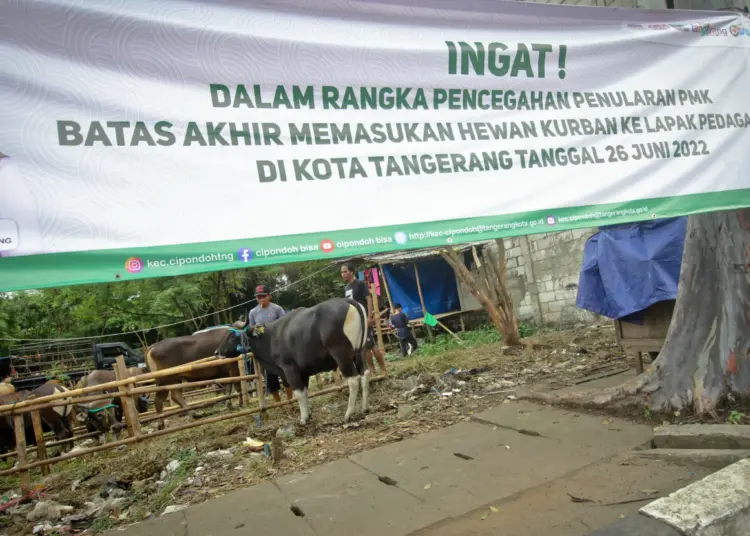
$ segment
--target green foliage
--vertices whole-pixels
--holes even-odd
[[[84,337],[100,337],[134,331],[139,333],[134,335],[110,337],[109,341],[119,340],[138,348],[165,338],[189,334],[200,329],[233,322],[246,314],[247,306],[223,311],[253,298],[255,286],[262,283],[271,289],[288,288],[274,294],[273,300],[286,308],[309,306],[342,293],[342,284],[336,265],[327,268],[328,262],[315,261],[283,266],[274,266],[106,284],[72,286],[63,288],[9,293],[0,296],[0,338],[53,339]],[[11,342],[0,341],[0,356],[6,355],[15,347]],[[204,315],[209,315],[186,324],[182,321]],[[152,326],[175,324],[155,331]],[[308,277],[303,283],[294,284]]]
[[[731,423],[734,424],[741,424],[745,415],[745,414],[739,411],[735,410],[733,410],[730,414],[727,420]]]
[[[460,344],[454,337],[449,334],[444,332],[437,335],[434,343],[430,343],[428,339],[425,339],[418,349],[420,356],[433,356],[441,354],[447,351],[454,350],[461,348],[469,348],[487,344],[500,342],[502,338],[501,334],[492,326],[481,326],[473,331],[460,332],[458,334],[462,341]]]

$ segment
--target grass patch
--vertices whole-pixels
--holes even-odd
[[[502,342],[502,335],[491,325],[483,325],[471,331],[466,331],[456,334],[461,338],[461,342],[451,335],[438,328],[435,329],[440,333],[435,337],[435,342],[428,342],[426,339],[420,346],[419,351],[419,356],[432,357],[440,355],[448,352],[491,344],[496,344]],[[528,323],[521,323],[519,326],[519,333],[522,338],[532,336],[536,331],[536,327]],[[390,354],[391,359],[398,359],[401,357]]]

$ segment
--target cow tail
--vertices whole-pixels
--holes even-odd
[[[148,368],[149,372],[155,372],[158,370],[157,369],[153,361],[152,355],[152,351],[153,345],[149,347],[145,357],[146,364]]]
[[[360,320],[360,332],[359,347],[354,350],[358,352],[365,347],[367,340],[368,329],[367,322],[367,313],[363,306],[360,303],[353,300],[349,300],[351,305],[355,306],[359,314]]]

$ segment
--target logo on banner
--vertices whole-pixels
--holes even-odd
[[[9,219],[0,220],[0,251],[9,251],[18,247],[18,227],[15,221]]]
[[[241,261],[245,263],[249,262],[253,257],[253,253],[254,254],[252,250],[248,248],[240,248],[237,253],[237,257],[239,261]]]
[[[320,242],[320,248],[324,253],[328,253],[333,252],[335,248],[334,244],[331,240],[325,239]]]
[[[406,233],[402,232],[399,231],[394,234],[394,239],[397,244],[402,245],[407,243],[408,239]]]
[[[740,35],[742,31],[741,27],[736,25],[732,25],[730,28],[730,32],[732,36],[736,37]]]
[[[138,273],[142,271],[143,267],[143,262],[140,258],[134,257],[130,257],[125,262],[125,266],[126,270],[130,273]]]
[[[555,225],[557,221],[555,217],[553,216],[547,216],[546,219],[547,224],[551,226]]]

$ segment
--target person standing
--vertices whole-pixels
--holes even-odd
[[[394,313],[390,318],[390,323],[396,330],[403,356],[411,355],[418,347],[417,341],[415,339],[409,328],[409,320],[407,315],[402,310],[401,304],[394,304]]]
[[[271,295],[266,289],[264,285],[258,285],[255,290],[255,297],[258,304],[247,312],[247,326],[261,325],[267,325],[277,320],[286,314],[283,308],[277,304],[271,302]],[[267,391],[271,393],[275,402],[282,402],[279,394],[280,388],[280,378],[264,369],[264,379]],[[293,394],[290,386],[284,381],[284,387],[288,401],[293,399]]]
[[[373,353],[377,360],[383,375],[387,375],[384,356],[375,343],[373,329],[375,322],[372,297],[366,283],[356,278],[354,265],[348,262],[341,265],[340,272],[342,279],[346,282],[345,291],[345,297],[355,300],[363,306],[367,313],[367,321],[368,327],[367,331],[366,352],[366,361],[373,375],[375,375],[375,368],[373,360]]]

